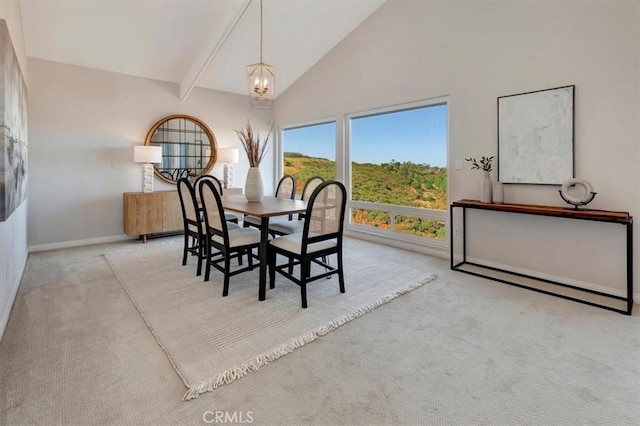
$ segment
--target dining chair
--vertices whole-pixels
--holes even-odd
[[[214,176],[210,175],[202,175],[196,179],[194,183],[194,188],[198,189],[201,181],[207,180],[211,181],[214,185],[220,195],[223,195],[223,186],[219,180],[219,179]],[[239,219],[237,215],[229,212],[225,212],[225,220],[237,224],[239,223]]]
[[[182,266],[187,264],[188,254],[198,256],[198,262],[197,275],[200,275],[201,271],[202,260],[204,257],[203,251],[204,247],[204,234],[202,226],[202,222],[197,201],[194,187],[188,179],[184,178],[180,178],[177,183],[177,187],[180,201],[183,221],[184,237]]]
[[[224,210],[220,195],[211,180],[203,180],[199,186],[199,193],[203,208],[203,212],[206,235],[205,241],[207,249],[206,267],[204,281],[209,281],[211,268],[213,266],[224,274],[223,296],[227,296],[229,291],[229,281],[230,277],[253,269],[259,265],[253,262],[254,256],[251,249],[259,247],[261,238],[260,231],[253,228],[239,228],[229,229],[229,223],[224,218]],[[237,269],[232,271],[230,261],[232,257],[243,256],[244,252],[248,254],[248,266]]]
[[[204,219],[201,204],[196,196],[197,192],[197,188],[186,178],[180,178],[177,184],[183,219],[184,237],[183,255],[182,266],[187,264],[188,253],[198,258],[196,276],[200,276],[202,272],[202,263],[207,256],[206,235],[204,225]],[[228,227],[235,228],[240,227],[234,223],[230,223]],[[239,265],[242,265],[242,257],[237,255]]]
[[[284,222],[283,220],[270,222],[269,227],[269,232],[273,235],[284,235],[301,232],[304,222],[301,220],[305,218],[305,213],[298,213],[298,221],[289,220]],[[305,201],[310,199],[310,197],[314,191],[325,179],[319,176],[315,176],[306,181],[301,196],[301,200]]]
[[[280,180],[277,186],[276,190],[275,197],[283,199],[294,199],[295,195],[296,185],[296,180],[294,176],[288,175],[284,175]],[[243,227],[247,227],[251,226],[255,227],[259,229],[261,226],[261,219],[257,217],[253,216],[245,216],[243,220]],[[292,220],[292,215],[289,215],[289,220]]]
[[[346,198],[346,190],[343,184],[333,179],[322,183],[316,188],[309,199],[305,215],[302,232],[276,237],[269,242],[268,249],[268,257],[270,288],[274,288],[276,272],[284,276],[296,284],[300,286],[302,307],[307,309],[307,298],[306,289],[307,283],[336,274],[338,275],[340,292],[345,293],[343,266],[343,235]],[[322,261],[323,256],[329,256],[334,254],[337,258],[337,266],[333,267],[327,263]],[[319,272],[314,275],[312,269],[312,264],[316,264],[324,268],[324,272]],[[288,262],[277,266],[278,255],[286,257]],[[298,277],[291,269],[291,265],[297,266]]]

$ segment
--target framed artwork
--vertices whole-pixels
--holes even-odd
[[[0,20],[0,180],[0,221],[6,221],[14,211],[27,197],[27,95],[25,82],[10,37],[7,25],[5,20]]]
[[[560,185],[574,177],[574,107],[575,85],[567,86],[501,97],[497,97],[498,115],[498,172],[499,182],[508,183]]]

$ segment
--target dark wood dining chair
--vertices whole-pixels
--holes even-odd
[[[224,219],[224,210],[221,197],[211,180],[203,180],[199,186],[199,196],[202,204],[206,235],[206,248],[207,257],[204,281],[209,281],[212,266],[224,274],[223,296],[227,296],[229,291],[229,279],[233,276],[253,269],[259,265],[253,262],[254,256],[251,249],[259,247],[261,238],[260,231],[253,228],[239,228],[229,229],[229,222]],[[243,256],[244,252],[248,254],[248,266],[239,268],[232,271],[230,262],[232,257]]]
[[[180,178],[177,182],[177,187],[181,206],[183,222],[184,236],[182,266],[186,265],[189,253],[190,254],[198,257],[197,275],[201,274],[202,261],[204,257],[204,231],[202,226],[202,222],[194,187],[188,179],[184,178]]]
[[[194,183],[194,187],[197,192],[201,181],[207,180],[212,182],[220,195],[224,195],[223,190],[223,186],[219,179],[214,176],[210,175],[202,175],[196,179]],[[229,212],[225,212],[225,220],[237,224],[239,223],[239,217],[235,214]]]
[[[309,199],[305,215],[303,228],[302,232],[276,237],[269,242],[268,249],[268,258],[270,287],[274,289],[276,272],[300,286],[302,307],[307,309],[307,298],[306,289],[307,283],[336,274],[338,275],[340,292],[345,293],[343,266],[343,240],[344,220],[346,201],[346,190],[343,184],[337,181],[331,180],[322,183],[316,188]],[[337,260],[337,266],[333,267],[326,262],[321,261],[323,257],[336,254]],[[324,268],[324,272],[313,273],[311,264],[316,264]],[[277,266],[278,255],[286,257],[288,262]],[[292,265],[297,267],[298,277],[291,269]]]
[[[298,213],[298,220],[281,220],[271,221],[269,224],[269,231],[273,236],[278,235],[284,235],[301,232],[304,222],[301,220],[305,218],[305,213]],[[306,181],[301,196],[301,200],[305,201],[310,199],[311,196],[314,191],[325,179],[319,176],[315,176]]]

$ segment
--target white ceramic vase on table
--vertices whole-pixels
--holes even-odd
[[[245,188],[244,192],[246,197],[249,202],[257,202],[262,201],[264,193],[263,184],[261,175],[259,167],[250,167],[248,171],[245,184]]]
[[[493,203],[500,204],[504,202],[504,185],[501,181],[497,181],[494,183],[493,198]]]
[[[480,201],[484,203],[492,203],[493,186],[489,171],[484,171],[480,187]]]

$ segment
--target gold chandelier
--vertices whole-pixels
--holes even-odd
[[[275,73],[273,67],[263,62],[263,1],[260,0],[260,62],[247,66],[247,80],[251,103],[254,108],[271,108],[274,99],[275,87]]]

